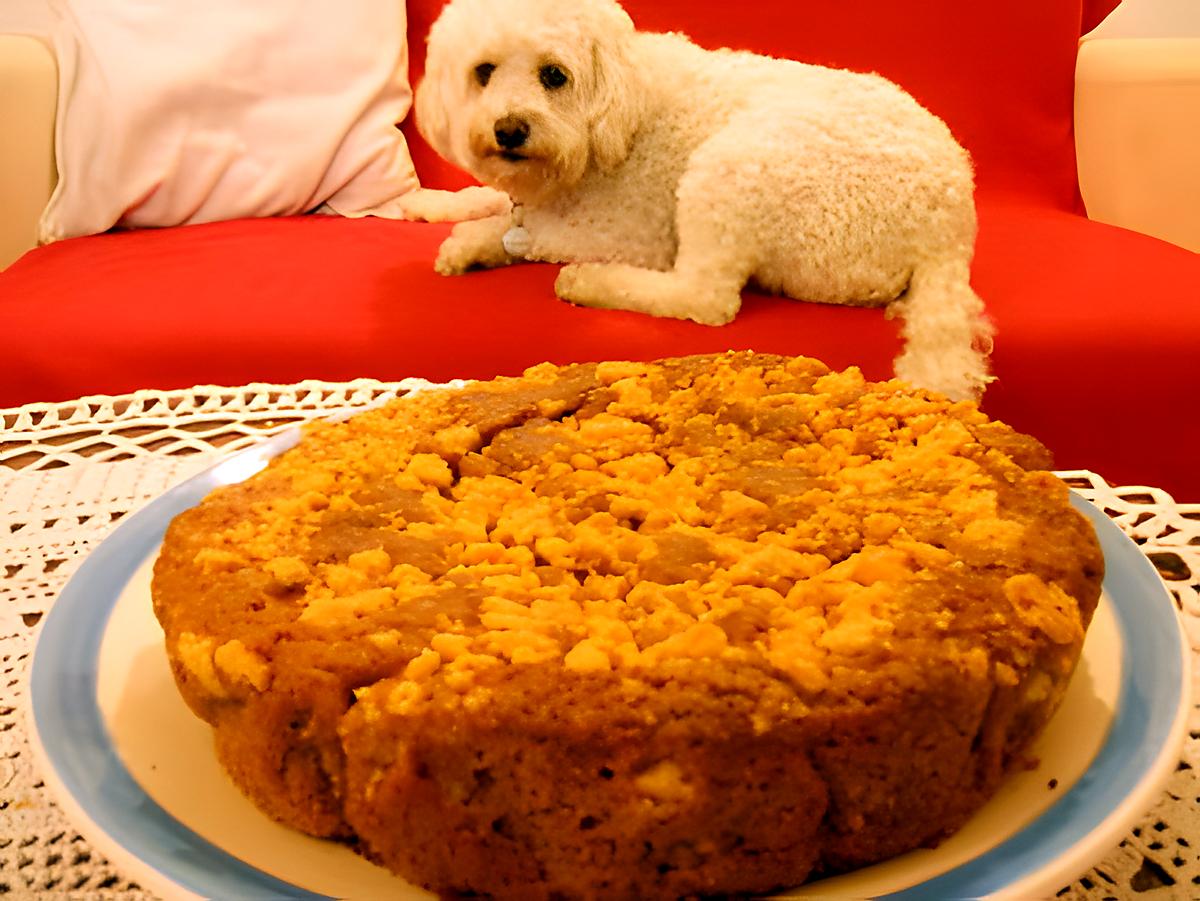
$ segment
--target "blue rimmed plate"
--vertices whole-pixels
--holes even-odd
[[[120,524],[84,561],[43,620],[31,667],[28,699],[31,742],[46,782],[71,820],[96,847],[145,887],[166,898],[426,898],[431,896],[365,861],[344,846],[303,836],[263,817],[226,779],[215,759],[209,728],[190,713],[175,688],[151,606],[149,588],[152,563],[169,521],[217,487],[245,479],[299,440],[298,428],[225,460],[166,493]],[[998,793],[962,830],[934,849],[917,851],[872,867],[802,887],[787,896],[1024,898],[1052,894],[1102,857],[1152,804],[1176,765],[1187,724],[1189,654],[1173,603],[1144,555],[1105,515],[1074,493],[1071,500],[1094,524],[1108,565],[1102,598],[1064,703],[1034,749],[1040,765],[1009,777]]]

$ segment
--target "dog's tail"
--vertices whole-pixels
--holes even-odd
[[[906,345],[894,363],[896,376],[917,386],[939,391],[956,400],[977,399],[990,381],[988,358],[992,348],[993,325],[985,315],[983,302],[969,284],[969,259],[951,258],[925,261],[915,268],[907,293],[890,306],[889,313],[903,318],[901,333]]]

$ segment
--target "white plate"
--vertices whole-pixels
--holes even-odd
[[[122,523],[81,565],[44,619],[31,666],[29,696],[31,741],[46,782],[81,832],[130,876],[164,897],[315,898],[432,897],[334,843],[316,840],[280,826],[257,811],[225,778],[213,754],[210,729],[189,712],[175,688],[149,598],[150,567],[172,517],[195,504],[216,486],[243,480],[299,439],[296,429],[224,461],[165,494]],[[794,890],[788,896],[1024,898],[1052,894],[1106,854],[1154,801],[1177,764],[1186,726],[1189,654],[1173,603],[1144,555],[1105,515],[1074,493],[1071,500],[1095,525],[1107,563],[1104,593],[1064,703],[1033,750],[1041,764],[1010,776],[995,797],[959,832],[938,846]]]

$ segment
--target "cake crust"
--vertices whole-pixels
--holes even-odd
[[[530,897],[652,897],[768,891],[935,843],[959,827],[993,792],[1008,769],[1026,763],[1029,746],[1062,699],[1099,594],[1104,564],[1090,524],[1072,509],[1042,445],[964,404],[802,358],[736,353],[639,363],[541,365],[519,377],[417,394],[338,424],[322,423],[248,482],[221,489],[173,521],[156,565],[152,593],[175,677],[187,704],[214,728],[218,756],[237,785],[266,813],[310,834],[350,840],[381,865],[438,892]]]

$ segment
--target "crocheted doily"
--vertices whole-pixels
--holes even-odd
[[[417,379],[396,383],[363,380],[339,384],[306,382],[291,386],[255,385],[236,389],[208,387],[179,391],[143,391],[120,397],[93,397],[62,404],[38,404],[0,412],[0,798],[0,894],[12,897],[50,896],[107,899],[145,899],[151,897],[89,846],[60,812],[33,766],[22,710],[28,666],[37,625],[80,560],[125,516],[222,455],[296,423],[370,405],[428,384]],[[1072,901],[1137,898],[1148,900],[1200,897],[1200,717],[1194,707],[1183,758],[1158,803],[1101,863],[1057,896]],[[1059,475],[1105,512],[1148,554],[1178,604],[1194,650],[1200,648],[1200,505],[1178,505],[1162,490],[1144,487],[1113,488],[1091,472],[1071,471]]]

